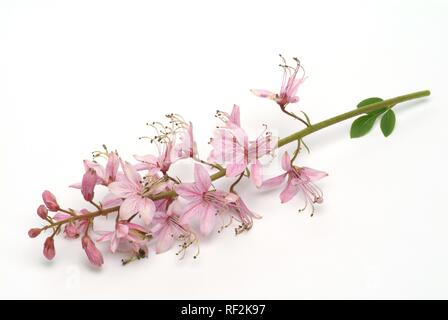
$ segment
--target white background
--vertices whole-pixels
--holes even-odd
[[[0,1],[0,163],[1,222],[0,227],[0,298],[393,298],[448,298],[448,281],[447,140],[448,95],[446,91],[448,10],[447,1],[113,1]],[[312,149],[311,155],[302,154],[299,164],[327,171],[330,176],[319,183],[326,197],[314,218],[298,214],[299,198],[280,206],[277,191],[260,193],[248,183],[240,190],[250,207],[264,216],[249,233],[235,238],[231,229],[202,242],[200,258],[179,261],[172,251],[122,268],[119,257],[106,254],[104,267],[99,271],[89,266],[79,243],[57,238],[57,259],[48,263],[41,254],[44,237],[28,239],[27,229],[40,223],[35,213],[43,189],[53,190],[61,204],[77,208],[84,206],[79,192],[66,186],[81,179],[83,160],[104,143],[127,158],[150,149],[136,137],[150,133],[144,123],[162,119],[165,113],[178,112],[194,122],[200,151],[205,157],[209,151],[207,142],[216,123],[213,116],[216,109],[230,110],[233,103],[241,104],[243,125],[255,136],[264,122],[282,137],[299,129],[299,125],[279,112],[276,105],[250,95],[249,88],[279,89],[281,74],[277,53],[300,57],[310,77],[300,90],[301,103],[292,110],[304,109],[315,122],[351,109],[361,100],[371,96],[390,97],[430,88],[431,98],[398,106],[396,131],[385,140],[377,126],[365,139],[349,140],[349,121],[329,128],[305,139]],[[180,170],[188,179],[191,167],[183,163]],[[280,172],[274,164],[271,174]]]

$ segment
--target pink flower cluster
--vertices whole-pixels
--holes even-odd
[[[50,231],[50,235],[45,239],[43,253],[48,260],[54,259],[56,253],[54,237],[62,232],[67,239],[81,239],[81,246],[90,262],[97,267],[104,263],[103,255],[99,248],[101,243],[107,243],[110,253],[122,252],[127,254],[123,264],[146,257],[152,249],[158,254],[166,251],[178,243],[178,253],[182,258],[191,245],[198,247],[194,257],[199,253],[198,240],[216,230],[220,231],[234,221],[238,223],[235,229],[236,235],[252,228],[254,219],[259,219],[260,215],[250,210],[235,188],[243,178],[248,177],[257,188],[275,188],[286,181],[286,185],[280,195],[281,203],[289,201],[297,194],[302,194],[306,207],[310,205],[314,213],[314,204],[322,202],[322,193],[314,182],[326,176],[326,173],[305,167],[296,166],[286,151],[282,158],[283,173],[275,178],[264,179],[261,160],[264,156],[273,158],[278,147],[278,138],[273,136],[266,128],[252,141],[241,125],[239,107],[235,105],[230,113],[218,111],[216,116],[223,122],[216,129],[210,143],[212,149],[206,161],[199,156],[193,134],[193,125],[176,114],[168,114],[169,125],[157,123],[147,124],[156,130],[156,136],[147,137],[156,147],[158,154],[134,155],[135,162],[126,161],[115,151],[110,151],[104,146],[104,150],[95,152],[93,161],[85,160],[81,182],[72,184],[72,188],[79,189],[87,207],[77,210],[61,207],[53,194],[45,190],[42,195],[43,204],[39,205],[37,212],[40,219],[46,223],[43,227],[32,228],[28,233],[32,239],[45,231]],[[297,102],[296,92],[303,79],[297,79],[300,63],[295,69],[287,66],[284,61],[284,78],[279,95],[263,90],[253,90],[256,95],[272,99],[284,108],[287,104]],[[194,181],[182,181],[170,175],[172,165],[187,159],[194,164]],[[98,218],[114,216],[114,227],[104,231],[97,227]],[[222,176],[232,180],[230,189],[218,189],[211,183]],[[106,188],[107,194],[98,201],[96,194],[97,188]],[[231,223],[223,224],[225,216]]]

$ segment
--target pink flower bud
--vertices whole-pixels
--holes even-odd
[[[47,218],[48,214],[48,209],[44,206],[46,205],[40,205],[37,210],[37,213],[39,217],[45,220]]]
[[[76,224],[72,223],[68,223],[70,224],[67,224],[64,230],[65,234],[66,234],[67,238],[71,239],[75,239],[79,237],[79,230]]]
[[[92,201],[94,196],[94,190],[97,180],[97,176],[96,172],[92,169],[88,169],[85,173],[82,180],[81,192],[83,196],[86,201]]]
[[[31,239],[32,238],[36,238],[41,233],[42,229],[38,228],[33,228],[28,231],[28,234]]]
[[[48,237],[45,242],[44,244],[44,248],[43,253],[45,257],[49,260],[52,260],[55,256],[55,252],[54,240],[52,237]]]
[[[59,210],[60,208],[55,197],[51,192],[46,190],[46,191],[43,192],[42,197],[45,204],[48,209],[49,210],[55,212]]]
[[[96,266],[100,267],[104,262],[103,257],[101,253],[97,248],[89,236],[86,235],[82,237],[82,246],[85,251],[88,258],[91,263]]]

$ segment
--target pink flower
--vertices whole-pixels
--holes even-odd
[[[214,191],[209,191],[211,184],[211,179],[206,170],[200,164],[195,164],[194,174],[195,178],[195,183],[183,183],[174,188],[179,196],[189,201],[188,205],[184,209],[183,215],[180,221],[182,225],[189,222],[193,216],[199,216],[200,220],[200,231],[205,235],[209,234],[214,228],[216,221],[216,217],[219,211],[226,208],[229,202],[228,197],[230,193],[218,190]]]
[[[89,202],[93,200],[94,194],[94,189],[96,185],[98,178],[98,177],[94,169],[90,168],[85,172],[85,173],[82,180],[81,192],[85,200]]]
[[[160,153],[158,157],[149,154],[144,156],[134,155],[134,157],[136,160],[141,162],[141,164],[136,166],[138,170],[148,170],[149,175],[155,175],[159,173],[166,174],[170,167],[173,162],[175,161],[173,155],[173,142],[169,142],[160,146],[159,147],[159,153]]]
[[[179,159],[190,158],[195,158],[197,155],[197,146],[195,140],[194,142],[193,129],[193,124],[190,122],[186,128],[183,131],[180,137],[180,142],[179,144],[175,146],[174,150],[176,155]]]
[[[96,266],[100,267],[104,262],[103,257],[101,253],[97,248],[89,236],[86,235],[82,237],[82,246],[85,251],[88,258],[91,263]]]
[[[259,159],[264,156],[272,153],[277,144],[277,138],[273,137],[268,131],[258,137],[256,141],[250,142],[247,134],[240,126],[239,111],[239,107],[234,105],[231,115],[226,116],[224,112],[220,112],[220,117],[226,123],[226,127],[221,127],[217,129],[211,142],[213,149],[209,157],[209,161],[221,164],[227,164],[226,175],[230,177],[234,177],[243,173],[246,169],[250,164],[251,179],[258,188],[262,183],[262,166]]]
[[[156,254],[162,253],[170,249],[174,245],[175,240],[179,239],[179,236],[183,234],[189,234],[188,228],[186,225],[182,225],[179,221],[179,214],[176,212],[180,212],[179,204],[176,200],[175,202],[169,204],[167,211],[161,211],[157,212],[154,221],[154,226],[151,230],[152,234],[156,241]]]
[[[124,172],[124,177],[118,181],[114,182],[109,185],[110,191],[116,196],[124,200],[119,209],[119,214],[122,219],[126,220],[138,213],[143,220],[147,225],[151,223],[155,210],[155,205],[153,201],[146,196],[151,194],[151,186],[145,186],[140,175],[132,165],[127,162],[121,164]]]
[[[251,228],[253,223],[253,218],[258,219],[262,218],[261,217],[261,216],[254,212],[250,210],[244,202],[239,196],[235,194],[235,199],[231,202],[229,203],[228,207],[230,211],[237,220],[243,224],[239,227],[245,229],[243,230],[247,230]],[[237,233],[239,233],[237,228]]]
[[[54,241],[53,237],[48,237],[45,241],[44,246],[43,253],[45,257],[49,260],[52,260],[55,256],[55,250]]]
[[[299,97],[296,96],[299,86],[303,83],[305,79],[304,74],[301,78],[297,78],[298,73],[301,68],[303,69],[300,62],[297,58],[292,58],[296,61],[296,66],[295,68],[288,66],[284,57],[280,55],[283,62],[280,66],[284,69],[282,84],[279,93],[274,93],[266,90],[262,90],[254,89],[250,91],[256,95],[256,96],[270,99],[276,102],[281,108],[285,108],[286,105],[290,103],[295,103],[299,101]]]
[[[119,221],[116,225],[114,231],[104,233],[101,237],[97,239],[97,242],[101,242],[110,241],[110,249],[113,254],[119,249],[120,245],[126,245],[134,251],[138,252],[146,243],[150,238],[150,237],[146,229],[139,225],[125,221]]]
[[[89,224],[89,223],[88,219],[82,219],[75,222],[66,223],[64,230],[65,236],[70,239],[74,239],[78,238],[81,233],[85,232]],[[57,222],[65,220],[71,218],[71,215],[61,212],[59,212],[54,215],[53,219]],[[83,209],[79,212],[83,215],[89,213],[87,210]]]
[[[44,220],[47,219],[48,214],[48,210],[45,205],[40,205],[37,210],[37,213],[40,218]]]
[[[92,170],[96,175],[96,179],[95,184],[107,186],[113,182],[117,179],[118,172],[120,161],[119,163],[119,158],[116,152],[111,152],[106,154],[108,159],[105,169],[104,166],[96,162],[91,161],[87,160],[84,160],[84,164],[85,174]],[[76,183],[69,186],[73,188],[82,189],[82,183]],[[92,181],[94,179],[91,177]]]
[[[57,202],[56,198],[51,192],[46,190],[46,191],[43,192],[42,196],[43,202],[44,200],[45,205],[48,209],[49,210],[53,212],[57,212],[60,208]]]
[[[287,178],[287,185],[280,195],[281,202],[285,203],[292,199],[298,192],[302,192],[305,199],[305,206],[302,210],[306,209],[307,205],[311,203],[312,209],[312,215],[314,212],[314,208],[313,204],[323,202],[323,195],[319,188],[312,183],[327,176],[328,174],[324,172],[305,167],[298,167],[291,164],[291,160],[288,153],[286,151],[282,158],[282,167],[286,172],[283,174],[265,181],[263,183],[262,187],[271,188],[278,186],[284,182],[285,178]]]
[[[28,235],[30,238],[34,238],[38,236],[39,236],[42,231],[42,229],[38,228],[33,228],[28,231]]]

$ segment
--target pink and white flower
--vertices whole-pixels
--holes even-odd
[[[282,158],[282,167],[285,173],[270,179],[263,182],[262,187],[267,188],[273,188],[282,184],[287,178],[287,184],[283,191],[281,192],[280,197],[282,203],[285,203],[291,200],[296,194],[300,192],[304,195],[305,201],[305,207],[300,211],[303,211],[310,204],[312,208],[312,215],[314,212],[314,203],[323,203],[323,195],[321,190],[313,183],[327,176],[327,173],[306,167],[299,167],[291,164],[291,160],[288,153],[286,151]]]
[[[297,58],[293,58],[296,63],[295,67],[288,66],[284,57],[280,54],[283,64],[279,65],[284,69],[283,78],[281,86],[279,93],[274,93],[270,91],[266,90],[258,89],[252,89],[251,92],[259,97],[266,98],[270,99],[276,102],[281,108],[285,108],[287,104],[291,103],[295,103],[299,101],[299,97],[296,95],[299,87],[304,81],[305,77],[304,73],[299,79],[298,76],[299,69],[303,69],[300,62]]]
[[[258,188],[262,183],[262,165],[259,159],[264,156],[272,154],[276,147],[278,139],[272,136],[270,132],[265,132],[254,141],[249,141],[248,135],[240,126],[239,107],[234,105],[232,112],[227,118],[225,113],[220,112],[220,118],[224,120],[226,126],[217,128],[215,131],[214,136],[211,142],[213,149],[208,159],[211,162],[227,165],[226,174],[229,178],[241,175],[250,165],[251,179]]]
[[[181,224],[187,224],[193,217],[198,216],[200,220],[200,230],[202,234],[207,235],[212,231],[216,223],[216,217],[219,211],[225,209],[229,203],[229,199],[230,193],[218,190],[209,190],[212,184],[211,179],[204,167],[198,164],[195,164],[194,175],[195,179],[195,183],[183,183],[175,187],[175,190],[179,196],[187,200],[188,203],[184,209],[183,214],[180,220]]]
[[[125,221],[118,221],[115,226],[115,230],[110,232],[102,232],[103,234],[99,239],[98,237],[97,242],[110,242],[110,251],[114,254],[117,250],[125,252],[130,251],[138,252],[149,241],[150,237],[147,229],[137,224]]]
[[[122,166],[124,173],[124,177],[115,182],[111,183],[109,186],[110,191],[117,197],[124,199],[119,210],[120,219],[127,220],[137,213],[148,226],[151,222],[155,211],[155,204],[148,196],[154,191],[152,185],[146,186],[142,178],[135,168],[128,162],[122,162]]]
[[[235,219],[242,224],[236,230],[237,233],[240,233],[239,230],[247,230],[251,228],[253,224],[253,219],[261,219],[261,216],[254,212],[250,210],[241,198],[241,197],[235,194],[235,197],[234,201],[230,202],[228,206],[230,212]]]
[[[95,185],[102,185],[107,186],[113,182],[117,179],[120,162],[117,152],[109,152],[103,156],[107,156],[107,160],[106,167],[94,161],[84,160],[84,165],[85,173],[91,172],[91,176],[93,172],[96,174],[96,180]],[[83,183],[77,183],[70,185],[70,187],[80,189],[82,188]],[[93,179],[92,177],[89,178]]]
[[[173,245],[175,241],[179,239],[181,235],[187,236],[191,233],[188,228],[187,224],[181,224],[179,220],[180,214],[182,210],[178,201],[176,201],[169,204],[167,209],[162,211],[157,212],[153,221],[154,225],[151,231],[152,235],[156,242],[156,254],[162,253],[170,249]]]

